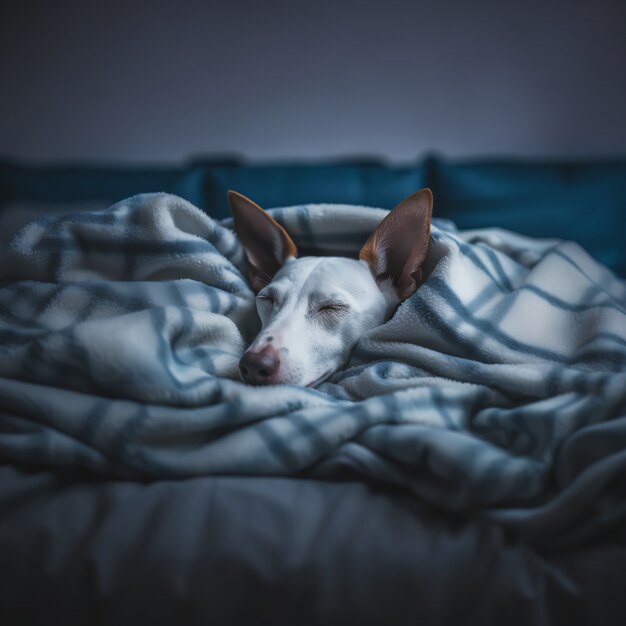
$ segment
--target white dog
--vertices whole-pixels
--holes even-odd
[[[360,251],[359,260],[340,257],[297,257],[296,246],[283,227],[255,203],[239,193],[230,191],[228,197],[236,233],[245,250],[249,280],[257,295],[257,309],[263,328],[240,360],[241,376],[244,382],[257,385],[287,383],[312,386],[319,384],[346,362],[355,343],[366,331],[384,323],[393,313],[399,303],[414,293],[421,280],[421,267],[428,249],[432,208],[432,192],[423,188],[410,196],[393,209],[371,235]]]

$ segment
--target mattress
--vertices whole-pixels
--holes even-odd
[[[626,567],[626,530],[622,527],[592,542],[581,540],[562,548],[534,547],[493,523],[447,514],[420,503],[408,494],[353,480],[318,481],[299,478],[215,477],[147,482],[103,480],[87,475],[2,466],[0,470],[0,612],[2,624],[116,624],[192,625],[201,624],[384,624],[474,625],[623,624],[626,617],[623,576]]]

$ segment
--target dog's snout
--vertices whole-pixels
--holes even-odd
[[[271,384],[274,380],[278,372],[280,361],[278,353],[272,346],[268,345],[258,352],[247,351],[243,356],[239,364],[241,375],[244,382],[255,385]]]

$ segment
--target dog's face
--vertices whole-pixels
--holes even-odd
[[[252,201],[234,192],[229,192],[229,202],[234,219],[235,230],[245,250],[250,284],[257,293],[257,309],[263,328],[240,361],[241,379],[252,384],[271,384],[286,383],[314,386],[345,364],[354,345],[365,332],[384,323],[392,313],[398,303],[412,294],[418,286],[423,261],[428,247],[432,198],[430,190],[421,190],[396,207],[381,223],[362,248],[358,260],[338,257],[297,257],[296,246],[284,229]]]
[[[346,258],[305,257],[288,261],[277,273],[271,283],[257,293],[257,310],[262,323],[262,330],[249,349],[241,364],[242,377],[249,382],[264,383],[267,377],[273,382],[316,385],[346,362],[353,346],[364,332],[383,323],[397,302],[390,290],[381,291],[365,262]],[[262,370],[272,363],[272,355],[278,360],[273,366],[278,368],[264,376]],[[262,367],[255,369],[256,362]]]

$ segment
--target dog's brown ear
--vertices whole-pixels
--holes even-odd
[[[297,248],[283,227],[276,222],[270,215],[250,199],[234,191],[228,191],[228,202],[234,221],[234,229],[244,249],[247,262],[248,276],[253,290],[258,291],[270,282],[275,274],[282,266],[288,258],[297,256]]]
[[[390,280],[400,300],[404,300],[414,293],[421,280],[421,266],[428,250],[433,199],[432,192],[427,188],[416,192],[397,205],[383,220],[369,238],[360,251],[359,258],[366,261],[370,266],[375,277],[378,282]]]

